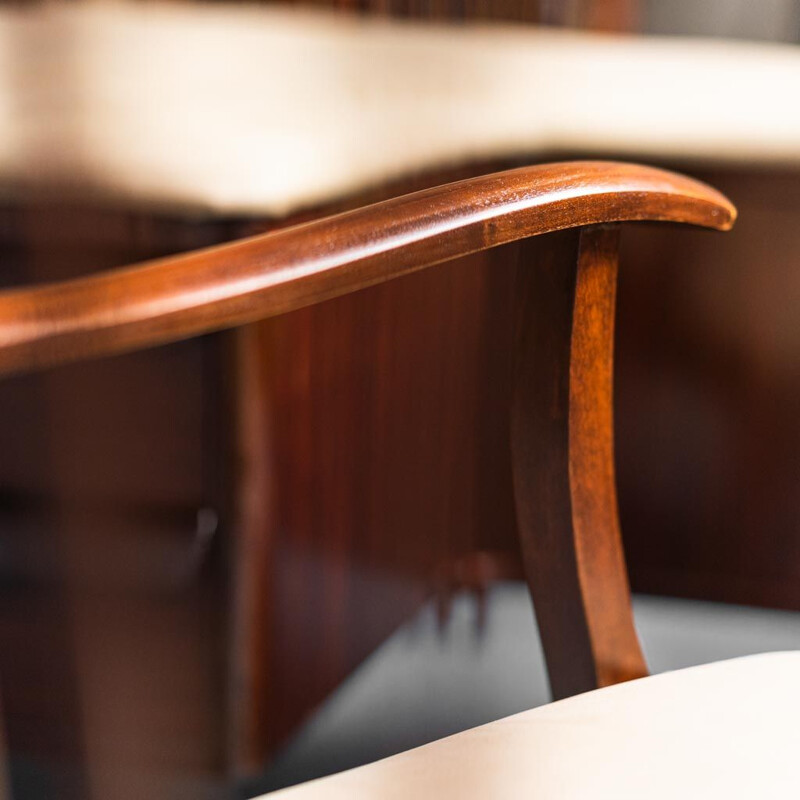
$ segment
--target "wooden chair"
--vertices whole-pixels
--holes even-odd
[[[613,462],[612,351],[619,224],[630,221],[664,221],[728,230],[736,219],[734,206],[707,185],[661,170],[617,163],[579,162],[524,168],[447,185],[266,235],[64,283],[0,292],[0,373],[7,374],[152,346],[281,314],[504,243],[535,236],[518,274],[516,365],[511,444],[519,533],[555,698],[571,698],[508,718],[372,765],[284,791],[296,797],[657,797],[762,796],[784,791],[796,778],[791,767],[800,742],[796,729],[800,699],[793,687],[800,654],[776,654],[739,660],[649,678],[634,627],[617,517]]]

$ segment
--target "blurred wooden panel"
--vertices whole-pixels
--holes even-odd
[[[791,170],[720,170],[700,175],[726,193],[740,209],[736,228],[724,237],[685,230],[630,229],[624,233],[618,312],[617,431],[621,514],[634,586],[637,590],[800,609],[800,251],[800,174]]]
[[[641,17],[640,0],[539,0],[278,0],[290,5],[307,5],[347,12],[358,12],[419,19],[442,20],[491,20],[501,22],[518,22],[575,27],[598,30],[619,31],[636,30]],[[275,0],[260,0],[266,4]]]
[[[266,421],[246,412],[240,416],[251,421],[242,434],[248,462],[265,480],[267,503],[252,530],[246,526],[237,582],[242,609],[254,601],[269,602],[251,624],[241,653],[240,752],[244,766],[252,768],[381,641],[413,612],[461,559],[490,548],[513,551],[516,547],[510,475],[508,415],[512,322],[511,287],[516,251],[504,247],[262,323],[242,334],[248,386],[257,373],[262,386],[250,394],[267,414]]]
[[[10,379],[0,385],[0,676],[14,798],[218,797],[223,776],[224,652],[224,595],[220,583],[219,553],[197,552],[198,512],[216,505],[217,467],[217,347],[208,338],[140,354]],[[4,211],[2,224],[3,284],[66,277],[204,243],[220,235],[215,226],[191,225],[101,209],[44,206]]]

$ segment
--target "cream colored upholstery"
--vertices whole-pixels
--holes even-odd
[[[225,4],[83,3],[23,4],[0,8],[0,191],[17,199],[39,192],[94,194],[130,205],[153,205],[202,213],[281,215],[419,170],[472,160],[514,155],[536,158],[557,152],[800,163],[800,48],[691,39],[613,37],[507,25],[467,24],[449,26],[361,19],[305,10]]]
[[[800,795],[800,651],[746,657],[668,673],[584,694],[494,722],[367,766],[269,795],[276,800],[401,800],[518,800],[525,797],[549,800],[716,800],[794,798]]]

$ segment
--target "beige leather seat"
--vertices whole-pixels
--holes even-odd
[[[746,657],[663,674],[593,691],[497,721],[369,765],[268,795],[289,800],[356,800],[360,798],[456,800],[540,798],[548,800],[683,800],[792,798],[800,796],[800,651]]]

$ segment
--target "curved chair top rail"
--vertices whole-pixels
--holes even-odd
[[[732,227],[737,211],[723,195],[701,183],[664,170],[614,162],[568,162],[521,168],[441,186],[275,232],[70,281],[0,292],[0,374],[27,370],[88,357],[106,355],[169,342],[278,315],[367,287],[453,258],[531,236],[573,227],[634,220],[671,221],[722,230]]]

